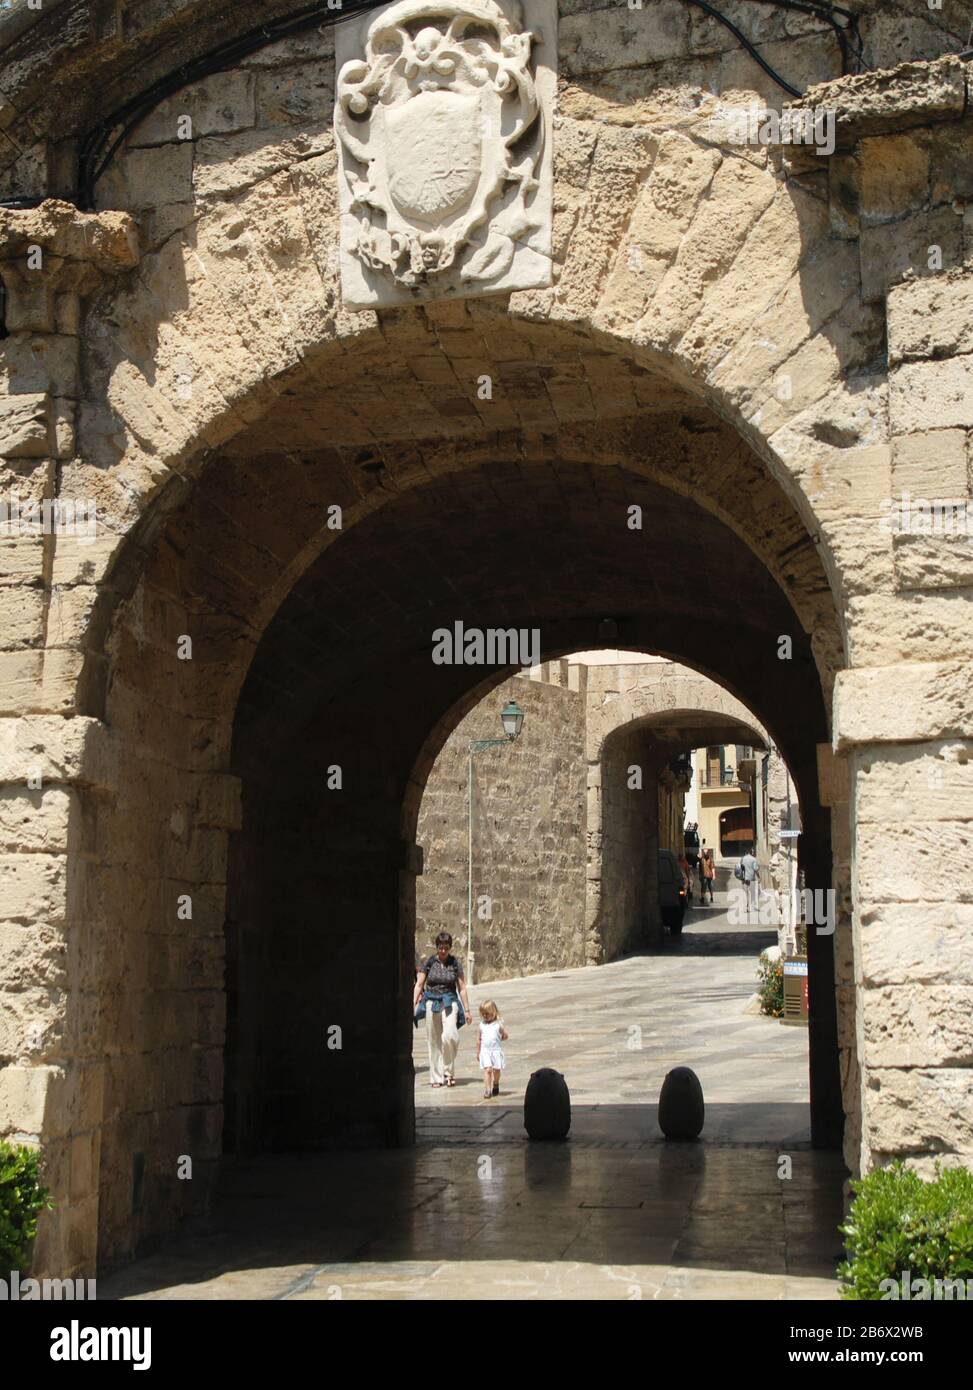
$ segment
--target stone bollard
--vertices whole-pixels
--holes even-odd
[[[531,1140],[562,1140],[567,1136],[571,1121],[570,1093],[563,1075],[552,1068],[544,1067],[532,1074],[526,1089],[524,1104],[524,1125]]]
[[[666,1075],[659,1097],[658,1122],[667,1139],[682,1141],[691,1141],[697,1139],[704,1125],[704,1100],[701,1084],[695,1073],[688,1067],[681,1066],[673,1069]]]

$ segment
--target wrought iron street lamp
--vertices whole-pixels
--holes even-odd
[[[474,962],[472,916],[473,886],[473,764],[474,754],[485,749],[511,743],[519,737],[524,723],[524,713],[515,700],[511,699],[502,710],[500,717],[505,736],[500,738],[471,740],[469,744],[468,763],[468,901],[467,924],[467,955],[468,983],[472,985],[474,978]]]
[[[524,713],[517,704],[515,700],[510,700],[501,712],[501,721],[507,740],[513,740],[519,736],[524,722]]]

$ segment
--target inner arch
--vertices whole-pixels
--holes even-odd
[[[806,811],[804,844],[809,882],[826,885],[830,871],[829,820],[817,797],[816,745],[827,739],[826,693],[840,657],[840,628],[816,548],[793,508],[748,447],[702,405],[653,395],[660,383],[632,375],[605,419],[562,423],[554,412],[557,344],[568,340],[579,364],[578,336],[550,333],[548,357],[535,357],[510,429],[488,431],[482,416],[436,407],[442,431],[404,439],[413,388],[365,409],[368,355],[350,366],[343,417],[307,387],[279,397],[277,411],[168,484],[119,555],[91,625],[86,691],[137,768],[106,813],[110,839],[124,848],[132,824],[143,826],[138,869],[156,896],[134,910],[130,950],[181,894],[192,893],[208,952],[172,955],[152,967],[175,1000],[191,987],[200,1024],[182,1038],[138,1040],[147,1067],[186,1079],[174,1126],[204,1128],[213,1161],[224,1151],[412,1142],[413,1096],[410,1020],[419,804],[431,764],[461,716],[511,670],[432,662],[432,632],[460,621],[468,627],[536,630],[542,660],[605,644],[656,652],[711,676],[751,709],[788,759]],[[831,943],[822,942],[813,969],[818,1047],[812,1038],[812,1105],[818,1142],[833,1142],[840,1124]],[[103,1124],[107,1168],[123,1172],[139,1097],[134,1072]],[[146,1161],[146,1224],[164,1228],[170,1202],[160,1158]],[[107,1202],[102,1223],[104,1252],[127,1248],[131,1221]],[[352,1005],[347,976],[366,947],[371,966],[367,1011]],[[338,1057],[324,1055],[325,1024],[340,1023],[345,1041]],[[125,847],[113,877],[120,900],[131,895]],[[192,634],[193,660],[176,659],[175,639]],[[153,1134],[136,1132],[140,1152],[153,1153]],[[792,642],[788,661],[779,658],[781,634]],[[341,507],[341,526],[327,525],[333,505]]]

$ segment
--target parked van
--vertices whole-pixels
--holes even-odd
[[[674,936],[681,933],[687,904],[687,895],[683,872],[673,851],[661,848],[658,852],[658,891],[662,922]]]

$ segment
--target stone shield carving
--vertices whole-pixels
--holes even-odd
[[[554,92],[555,0],[528,0],[529,27],[514,0],[401,0],[358,22],[337,26],[338,71],[334,119],[339,156],[342,288],[344,301],[351,309],[399,304],[439,295],[468,295],[551,284],[551,126]]]

